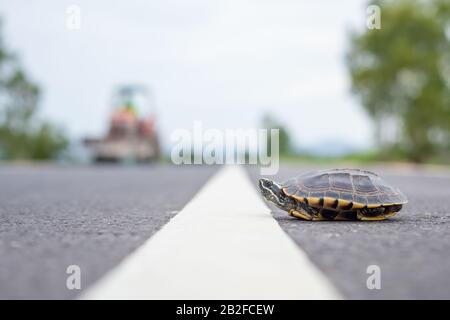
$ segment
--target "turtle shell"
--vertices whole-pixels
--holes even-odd
[[[289,180],[282,184],[282,190],[288,196],[314,207],[323,207],[338,210],[355,210],[363,208],[374,208],[385,206],[401,205],[407,203],[407,199],[398,189],[391,186],[384,181],[376,174],[372,172],[358,169],[333,169],[329,170],[310,172]]]

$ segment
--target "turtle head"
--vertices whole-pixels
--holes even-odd
[[[268,179],[263,178],[259,180],[259,185],[261,193],[266,200],[271,202],[273,203],[278,207],[284,210],[286,210],[286,198],[283,193],[280,185]]]

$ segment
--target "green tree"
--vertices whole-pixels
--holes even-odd
[[[284,156],[292,154],[292,149],[288,129],[270,114],[266,114],[262,120],[262,124],[264,128],[269,130],[272,129],[279,129],[279,152],[281,156]],[[269,131],[267,143],[267,149],[270,155],[271,153],[271,136]]]
[[[0,33],[0,158],[9,160],[24,159],[32,159],[41,160],[54,158],[67,146],[67,140],[61,130],[57,128],[49,122],[42,122],[37,119],[37,113],[39,97],[39,90],[37,86],[30,81],[18,63],[17,59],[9,52],[5,46],[1,32]]]
[[[347,58],[352,81],[352,88],[361,100],[364,107],[375,123],[378,143],[383,150],[397,150],[409,159],[418,162],[424,161],[443,150],[448,150],[450,138],[450,44],[449,37],[450,5],[448,0],[433,0],[423,1],[400,0],[396,1],[371,1],[381,8],[381,29],[367,30],[359,34],[353,33],[351,39],[351,48]]]

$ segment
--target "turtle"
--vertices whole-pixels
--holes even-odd
[[[312,171],[298,176],[280,184],[265,178],[258,180],[261,193],[266,200],[273,203],[279,208],[286,211],[292,216],[300,219],[313,221],[322,220],[382,220],[394,216],[408,201],[405,195],[398,189],[389,185],[373,172],[359,169],[330,169],[326,170]]]

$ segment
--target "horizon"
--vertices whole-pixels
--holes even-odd
[[[72,140],[77,141],[88,136],[102,136],[106,131],[111,110],[110,99],[115,87],[122,84],[136,83],[146,85],[154,94],[159,131],[164,151],[168,148],[170,134],[177,129],[190,129],[196,119],[202,119],[205,127],[222,129],[259,128],[264,114],[269,113],[277,118],[290,132],[295,150],[318,150],[320,145],[332,144],[338,147],[337,154],[347,150],[366,150],[373,146],[373,129],[371,121],[350,91],[350,82],[344,59],[348,46],[349,31],[364,29],[366,1],[356,0],[345,4],[329,3],[326,10],[320,5],[306,2],[276,1],[215,2],[195,1],[188,5],[178,0],[172,0],[167,2],[147,3],[139,0],[111,6],[104,1],[93,3],[78,1],[81,12],[81,30],[69,30],[65,27],[66,9],[73,2],[66,1],[56,4],[48,1],[30,4],[7,1],[0,10],[6,43],[19,57],[26,70],[41,88],[40,114],[61,125]],[[40,19],[45,11],[46,20]]]

